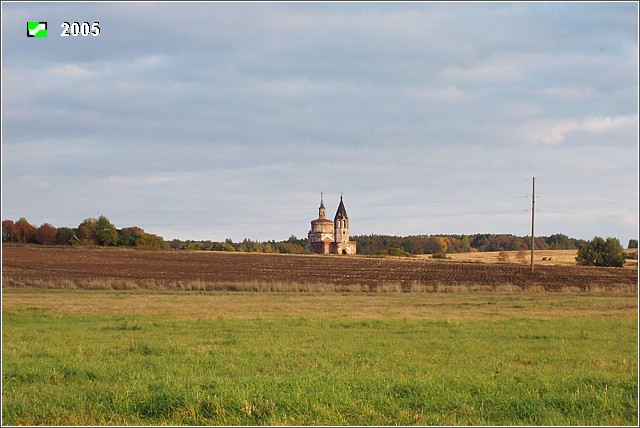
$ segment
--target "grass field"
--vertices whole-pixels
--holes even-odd
[[[530,251],[493,251],[489,252],[475,252],[447,254],[454,261],[492,263],[500,263],[499,255],[502,254],[506,255],[506,261],[517,263],[530,264]],[[577,250],[538,250],[534,252],[535,258],[535,264],[541,266],[557,265],[570,266],[576,266],[576,260]]]
[[[490,252],[478,252],[458,253],[448,254],[449,260],[456,262],[491,263],[511,262],[512,263],[530,264],[530,252],[526,251],[494,251]],[[536,250],[534,254],[535,265],[540,266],[577,266],[576,262],[577,250]],[[628,259],[625,262],[625,268],[638,269],[638,262],[636,256],[636,260]],[[637,249],[628,249],[624,253],[637,253]],[[432,257],[429,255],[420,255],[419,258],[427,258]]]
[[[225,425],[638,425],[637,293],[503,293],[493,292],[455,293],[258,293],[42,290],[34,289],[3,289],[2,425],[156,425],[160,424]]]

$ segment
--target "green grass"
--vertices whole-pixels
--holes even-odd
[[[557,303],[567,308],[565,317],[549,308],[549,317],[537,302],[499,294],[446,296],[447,302],[463,304],[467,299],[489,299],[496,311],[520,305],[521,317],[458,317],[425,315],[421,317],[392,316],[371,312],[368,317],[337,316],[322,307],[335,295],[294,296],[313,308],[306,317],[292,310],[279,313],[234,315],[238,307],[226,306],[227,318],[212,310],[211,315],[192,319],[180,293],[162,295],[175,298],[176,308],[168,308],[169,316],[156,312],[138,313],[140,307],[128,309],[131,297],[119,293],[120,308],[97,313],[85,306],[62,312],[53,307],[12,304],[5,290],[3,297],[2,425],[150,425],[167,424],[210,425],[638,425],[637,308],[611,316],[588,316],[594,300],[607,298],[614,307],[628,304],[630,297],[555,295]],[[114,292],[86,293],[59,292],[70,301],[115,296]],[[416,299],[440,299],[436,296],[400,296],[395,303],[415,311]],[[241,296],[261,307],[260,299],[290,299],[292,295],[268,296],[258,294]],[[385,296],[341,297],[358,307]],[[212,293],[191,298],[214,299],[226,297]],[[156,294],[143,292],[152,308]],[[36,294],[44,302],[48,293]]]

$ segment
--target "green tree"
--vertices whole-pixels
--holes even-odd
[[[144,234],[144,230],[138,227],[129,227],[118,230],[119,238],[119,245],[129,247],[136,247],[138,243],[139,238]]]
[[[55,244],[60,245],[72,245],[77,242],[78,242],[78,238],[76,236],[76,232],[74,229],[67,227],[61,227],[56,230]]]
[[[115,226],[102,214],[97,220],[96,225],[96,235],[97,241],[99,245],[108,246],[113,246],[118,244],[119,238],[118,232]]]
[[[578,249],[578,253],[576,257],[576,261],[578,265],[589,266],[598,266],[623,267],[625,259],[623,249],[618,239],[610,237],[605,239],[596,236],[589,242],[581,244]]]
[[[167,242],[161,237],[157,235],[144,232],[138,239],[136,247],[143,249],[155,249],[166,250],[170,249],[169,243]]]
[[[295,242],[288,241],[277,244],[277,248],[279,253],[290,254],[301,254],[305,252],[304,246],[299,244]]]
[[[203,242],[196,241],[187,243],[184,249],[189,250],[201,251],[205,250],[205,246]],[[148,244],[144,244],[149,248],[153,248],[154,247],[149,247]]]
[[[481,252],[488,251],[488,249],[491,244],[490,235],[486,234],[477,234],[473,236],[471,243],[471,247],[476,249],[476,250]]]
[[[390,248],[387,252],[388,255],[393,256],[405,256],[409,254],[402,249],[403,248],[397,248],[393,247],[395,248]]]
[[[443,252],[442,244],[438,238],[431,236],[425,240],[424,247],[424,253],[427,254],[433,254]]]
[[[628,249],[637,249],[638,247],[638,240],[636,239],[630,239],[628,243]]]
[[[227,242],[215,242],[212,247],[212,250],[217,251],[224,251],[233,252],[235,251],[235,247]]]
[[[575,245],[573,241],[567,236],[563,234],[556,234],[548,236],[545,240],[549,247],[549,249],[556,250],[575,249]]]

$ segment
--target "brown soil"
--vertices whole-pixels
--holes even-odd
[[[95,281],[117,279],[145,288],[150,284],[171,288],[186,281],[199,281],[210,284],[253,282],[258,283],[333,284],[335,289],[363,286],[372,291],[378,286],[392,283],[399,284],[404,292],[407,284],[421,284],[436,287],[464,286],[472,288],[480,286],[495,287],[507,285],[524,289],[542,289],[552,291],[570,289],[591,290],[617,289],[636,292],[638,283],[638,269],[602,268],[567,266],[536,266],[534,275],[530,271],[530,267],[522,264],[468,263],[451,261],[441,262],[419,258],[396,259],[359,256],[286,255],[272,254],[176,251],[151,251],[102,248],[92,249],[8,245],[2,247],[2,273],[3,285],[45,285],[66,281],[76,284],[88,280]]]

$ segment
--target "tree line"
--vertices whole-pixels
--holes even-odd
[[[369,235],[355,236],[350,239],[358,243],[358,254],[382,254],[387,252],[400,250],[408,254],[439,254],[473,252],[530,250],[531,239],[529,235],[522,237],[510,234],[475,234],[471,235],[416,235],[403,237],[384,235]],[[575,249],[585,241],[572,238],[562,234],[556,234],[549,236],[535,237],[535,249],[541,250],[552,249]]]
[[[309,251],[306,250],[307,239],[299,239],[292,235],[287,241],[276,241],[272,240],[263,242],[249,239],[245,239],[239,242],[234,242],[229,238],[222,242],[207,240],[186,240],[184,241],[177,239],[172,240],[169,244],[171,248],[179,250],[225,251],[234,252],[282,253],[283,254],[301,254]]]
[[[132,247],[146,249],[170,249],[169,244],[160,236],[148,233],[141,228],[135,226],[118,229],[103,215],[97,218],[88,218],[84,220],[75,228],[65,227],[56,227],[46,222],[38,227],[29,223],[24,217],[16,221],[8,220],[2,220],[2,242],[28,243],[45,245],[86,246],[109,246]]]
[[[227,239],[223,242],[207,240],[178,240],[166,241],[160,236],[148,233],[141,228],[135,226],[118,229],[102,214],[99,218],[86,218],[76,228],[58,227],[45,223],[38,227],[31,224],[24,218],[2,221],[2,241],[48,245],[85,246],[114,246],[139,248],[143,249],[220,251],[301,254],[306,252],[307,238],[300,239],[293,235],[286,241],[259,241],[248,239],[237,242]],[[365,255],[406,255],[431,254],[440,256],[453,253],[499,251],[530,251],[531,236],[519,236],[508,234],[438,235],[415,235],[403,237],[397,236],[370,234],[351,237],[357,244],[357,253]],[[563,234],[535,237],[535,250],[579,250],[578,264],[615,265],[620,263],[622,248],[617,240],[608,237],[606,241],[597,237],[592,241],[571,238]],[[627,248],[638,248],[638,240],[630,240]],[[609,260],[612,256],[616,261]],[[610,257],[605,254],[614,254]]]
[[[507,251],[530,250],[530,237],[526,236],[522,237],[506,234],[445,235],[420,235],[403,237],[386,235],[373,235],[366,235],[354,236],[350,238],[357,243],[357,253],[365,255],[404,255],[460,253],[478,251]],[[306,253],[307,238],[299,239],[293,235],[287,241],[269,241],[263,242],[246,239],[237,243],[228,238],[223,242],[190,240],[182,241],[177,239],[170,242],[170,246],[175,249],[225,251],[281,253]],[[576,249],[586,241],[569,237],[562,234],[555,234],[550,236],[535,238],[535,245],[537,250],[556,249]]]

